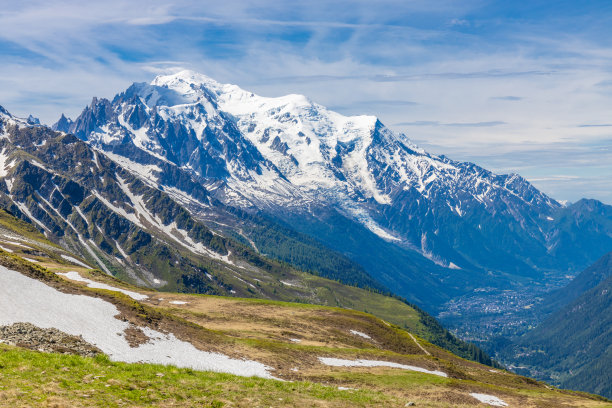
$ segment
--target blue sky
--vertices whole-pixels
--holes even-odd
[[[87,2],[67,0],[27,0],[19,2],[3,1],[0,10],[0,104],[18,116],[34,115],[51,124],[63,112],[74,118],[94,96],[110,97],[137,81],[149,81],[156,75],[187,67],[269,97],[298,92],[345,114],[374,114],[395,130],[403,133],[429,151],[456,159],[473,161],[496,172],[518,172],[554,198],[573,201],[585,196],[612,203],[612,3],[604,1],[395,1],[176,1],[121,1]]]

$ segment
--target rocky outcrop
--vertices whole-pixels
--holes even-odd
[[[86,357],[93,357],[103,352],[100,349],[88,343],[80,336],[73,336],[65,333],[54,328],[40,328],[29,323],[16,323],[9,326],[0,326],[0,342],[7,344],[38,351],[68,354],[74,354]]]

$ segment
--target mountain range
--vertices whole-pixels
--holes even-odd
[[[425,338],[460,355],[493,364],[488,356],[454,337],[423,310],[437,315],[464,338],[484,343],[501,334],[518,338],[542,321],[566,322],[571,301],[586,304],[589,291],[607,281],[584,273],[562,292],[553,292],[612,249],[612,207],[588,198],[566,205],[541,192],[517,174],[498,175],[476,165],[428,153],[372,116],[342,116],[300,95],[267,98],[188,70],[155,78],[151,83],[136,83],[110,100],[95,98],[75,120],[63,116],[49,129],[34,118],[19,119],[0,107],[0,204],[9,212],[31,223],[50,240],[105,272],[135,284],[160,290],[283,300],[372,309],[371,294],[396,296],[416,305]],[[390,310],[382,310],[378,316],[406,326]],[[523,346],[538,343],[530,331]],[[560,331],[540,329],[560,337]]]
[[[95,98],[74,121],[62,117],[53,128],[76,136],[123,165],[148,185],[182,196],[194,213],[210,223],[219,222],[240,235],[240,231],[207,210],[207,203],[191,195],[192,186],[181,184],[186,177],[193,177],[215,199],[227,206],[263,216],[310,236],[361,265],[370,276],[384,286],[433,312],[443,310],[445,303],[458,296],[514,287],[517,282],[541,282],[544,277],[574,275],[612,248],[611,208],[591,199],[565,206],[542,193],[517,174],[496,175],[471,163],[459,162],[423,151],[402,134],[394,133],[373,116],[342,116],[298,94],[274,98],[261,97],[234,85],[222,84],[192,71],[157,77],[149,84],[137,82],[111,100]],[[246,236],[257,246],[258,236]]]
[[[3,208],[33,225],[48,239],[70,252],[68,257],[78,256],[105,273],[138,285],[166,291],[280,300],[336,306],[369,311],[406,328],[411,327],[430,341],[463,357],[494,364],[481,350],[454,337],[427,313],[401,299],[382,295],[392,293],[366,273],[361,266],[314,240],[264,219],[229,208],[210,196],[208,190],[186,173],[170,165],[164,173],[190,194],[169,187],[155,186],[141,175],[144,164],[133,173],[134,163],[121,163],[70,134],[60,132],[14,117],[3,109],[0,118],[0,176],[3,184],[0,193],[0,203]],[[234,227],[257,233],[263,248],[273,248],[277,253],[291,258],[292,264],[277,261],[260,253],[256,246],[242,235],[224,236],[208,228],[193,209],[193,202],[227,222],[234,222]],[[396,312],[406,307],[417,313],[418,319]]]

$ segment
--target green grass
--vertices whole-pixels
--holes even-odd
[[[404,406],[396,398],[377,392],[365,390],[353,391],[342,391],[333,386],[327,386],[306,382],[285,382],[256,378],[248,378],[219,373],[203,372],[166,366],[143,364],[131,364],[112,362],[104,355],[93,358],[28,351],[0,344],[0,406],[12,406],[16,404],[28,406],[101,406],[108,407],[131,406],[184,406],[213,407],[236,406],[252,407],[261,406],[289,406],[294,407],[319,406],[342,407],[387,406]]]
[[[0,226],[15,232],[29,239],[34,241],[38,241],[47,245],[50,245],[60,250],[59,246],[45,239],[36,228],[32,225],[24,221],[17,218],[9,213],[5,209],[0,209]]]
[[[437,385],[444,386],[456,382],[456,380],[448,378],[436,376],[410,371],[395,371],[395,374],[375,375],[365,372],[354,372],[334,373],[333,378],[345,384],[360,384],[367,383],[374,387],[383,388],[392,388],[411,387],[430,386]]]

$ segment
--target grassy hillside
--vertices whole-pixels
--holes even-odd
[[[95,358],[39,353],[0,345],[0,369],[7,373],[0,377],[0,407],[25,406],[56,407],[103,406],[108,407],[128,406],[189,407],[194,406],[216,408],[227,406],[282,406],[305,407],[317,406],[338,407],[363,407],[378,404],[401,406],[398,399],[380,392],[365,390],[348,392],[339,390],[335,387],[305,382],[284,382],[255,378],[246,378],[226,374],[197,371],[145,364],[129,364],[112,362],[104,355]]]
[[[129,364],[113,362],[103,355],[93,358],[36,352],[0,345],[0,407],[30,406],[49,407],[140,407],[145,406],[174,407],[297,407],[403,407],[410,401],[422,407],[474,407],[478,402],[465,396],[452,380],[433,382],[425,375],[404,375],[392,372],[373,374],[363,373],[329,376],[330,380],[374,380],[369,388],[341,390],[335,383],[322,384],[306,381],[281,382],[273,380],[239,377],[231,375],[147,364]],[[520,406],[593,407],[605,407],[611,404],[582,396],[549,391],[525,390],[517,393],[518,400],[527,403]],[[397,390],[410,387],[412,395],[401,395]]]
[[[0,406],[197,406],[360,407],[404,407],[409,401],[425,407],[467,407],[479,405],[472,393],[497,396],[511,406],[530,407],[599,407],[612,406],[607,401],[594,396],[555,389],[539,382],[459,358],[412,333],[367,313],[339,308],[264,300],[157,292],[131,286],[97,271],[45,261],[46,267],[20,259],[19,255],[2,252],[0,258],[3,265],[39,280],[65,293],[93,296],[116,305],[121,317],[137,327],[145,327],[169,333],[201,350],[216,352],[235,358],[255,360],[273,368],[273,375],[286,381],[256,379],[146,364],[128,364],[112,362],[103,356],[91,358],[41,353],[0,345]],[[445,376],[399,368],[383,367],[339,367],[322,364],[320,357],[388,362],[442,372]],[[137,302],[113,289],[94,289],[59,276],[51,271],[75,270],[82,276],[117,288],[136,291],[149,297]]]

